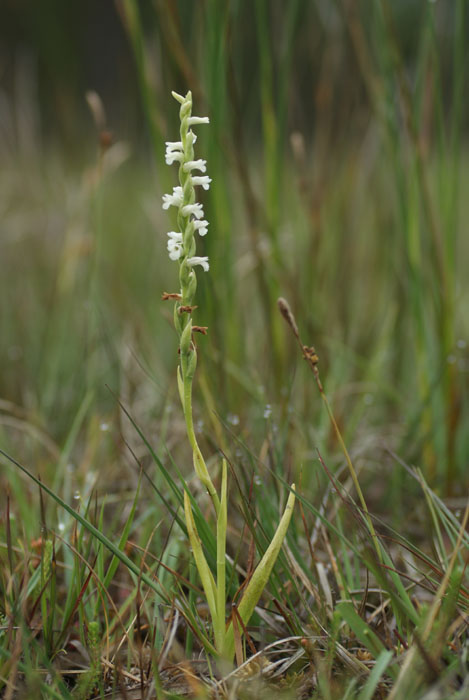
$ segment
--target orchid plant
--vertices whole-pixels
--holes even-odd
[[[220,658],[232,661],[235,651],[235,631],[232,626],[241,620],[241,629],[236,630],[237,638],[241,636],[267,583],[287,532],[295,500],[295,485],[291,487],[285,510],[270,544],[247,584],[237,606],[237,618],[226,619],[226,544],[227,522],[227,460],[222,460],[221,486],[218,493],[209,472],[195,435],[192,407],[192,387],[197,364],[197,350],[192,338],[195,332],[206,333],[207,328],[192,324],[192,315],[197,285],[196,267],[200,266],[206,272],[210,271],[208,256],[196,256],[196,235],[203,236],[207,234],[209,224],[205,218],[202,204],[196,202],[195,186],[209,190],[211,179],[206,173],[206,161],[194,157],[194,146],[197,138],[191,127],[209,123],[209,118],[192,116],[192,96],[190,91],[184,96],[171,92],[180,105],[180,141],[166,142],[166,164],[179,164],[179,185],[173,188],[173,193],[163,195],[163,210],[173,206],[177,208],[177,231],[168,232],[167,247],[170,259],[179,263],[179,276],[180,292],[173,294],[164,294],[162,299],[175,299],[174,324],[179,337],[179,363],[177,371],[178,390],[184,414],[188,438],[192,449],[194,470],[210,497],[214,508],[216,520],[217,561],[215,575],[210,569],[203,550],[203,544],[197,530],[188,491],[184,493],[185,518],[193,556],[200,578],[212,620],[215,651]]]

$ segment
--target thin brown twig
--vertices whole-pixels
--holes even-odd
[[[329,402],[320,379],[318,366],[319,358],[314,347],[303,344],[301,340],[297,324],[293,314],[287,301],[282,297],[277,300],[278,308],[294,335],[300,347],[303,356],[312,371],[322,399],[324,403],[336,436],[344,455],[357,493],[363,510],[370,534],[371,534],[379,562],[382,563],[382,556],[379,543],[358,479],[354,466],[333,413]]]

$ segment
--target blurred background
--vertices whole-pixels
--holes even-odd
[[[177,291],[177,265],[167,259],[166,234],[175,223],[161,208],[161,196],[177,183],[177,170],[164,165],[164,141],[178,139],[178,107],[169,93],[192,90],[195,114],[210,116],[210,127],[200,127],[196,154],[207,159],[212,189],[201,194],[210,229],[197,250],[210,258],[210,273],[199,273],[197,324],[209,326],[209,335],[200,339],[196,394],[198,429],[209,453],[221,446],[242,461],[239,445],[247,441],[253,454],[267,460],[272,449],[283,473],[304,471],[305,484],[318,481],[317,449],[334,470],[343,462],[316,386],[275,305],[279,295],[289,299],[304,343],[317,347],[321,379],[370,497],[385,502],[390,488],[404,510],[406,472],[395,459],[420,467],[438,491],[457,500],[467,485],[469,451],[468,414],[469,355],[467,197],[469,183],[467,77],[469,19],[465,1],[239,0],[81,2],[2,0],[0,11],[0,290],[0,436],[3,447],[50,480],[84,485],[100,474],[101,488],[113,489],[117,472],[131,485],[136,477],[127,443],[143,462],[149,452],[120,409],[120,400],[164,460],[168,451],[190,464],[175,386],[177,347],[169,303],[161,301],[161,293]],[[11,485],[18,496],[23,488],[20,478]]]

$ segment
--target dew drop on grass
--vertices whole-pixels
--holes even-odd
[[[108,423],[104,422],[100,424],[100,429],[102,432],[106,432],[109,431],[110,427]]]
[[[238,415],[229,413],[227,416],[227,420],[231,425],[235,426],[239,425],[240,421],[239,417]]]
[[[58,529],[61,533],[62,532],[65,530],[65,524],[63,522],[59,522],[58,525]]]

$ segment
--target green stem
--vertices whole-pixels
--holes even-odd
[[[225,617],[226,593],[226,543],[227,521],[227,463],[223,458],[221,496],[220,509],[217,522],[217,576],[216,587],[217,619],[214,631],[215,641],[215,645],[218,651],[222,653],[224,648],[226,632]]]
[[[208,565],[204,554],[201,540],[197,530],[193,515],[189,494],[186,490],[184,493],[184,506],[186,523],[190,542],[194,559],[199,573],[212,620],[215,626],[217,618],[216,589],[215,581]]]
[[[192,405],[192,378],[188,377],[184,377],[183,382],[183,408],[185,417],[187,433],[193,452],[194,469],[197,475],[206,488],[212,500],[217,517],[219,516],[220,506],[220,501],[210,476],[204,459],[196,439],[193,422]]]

